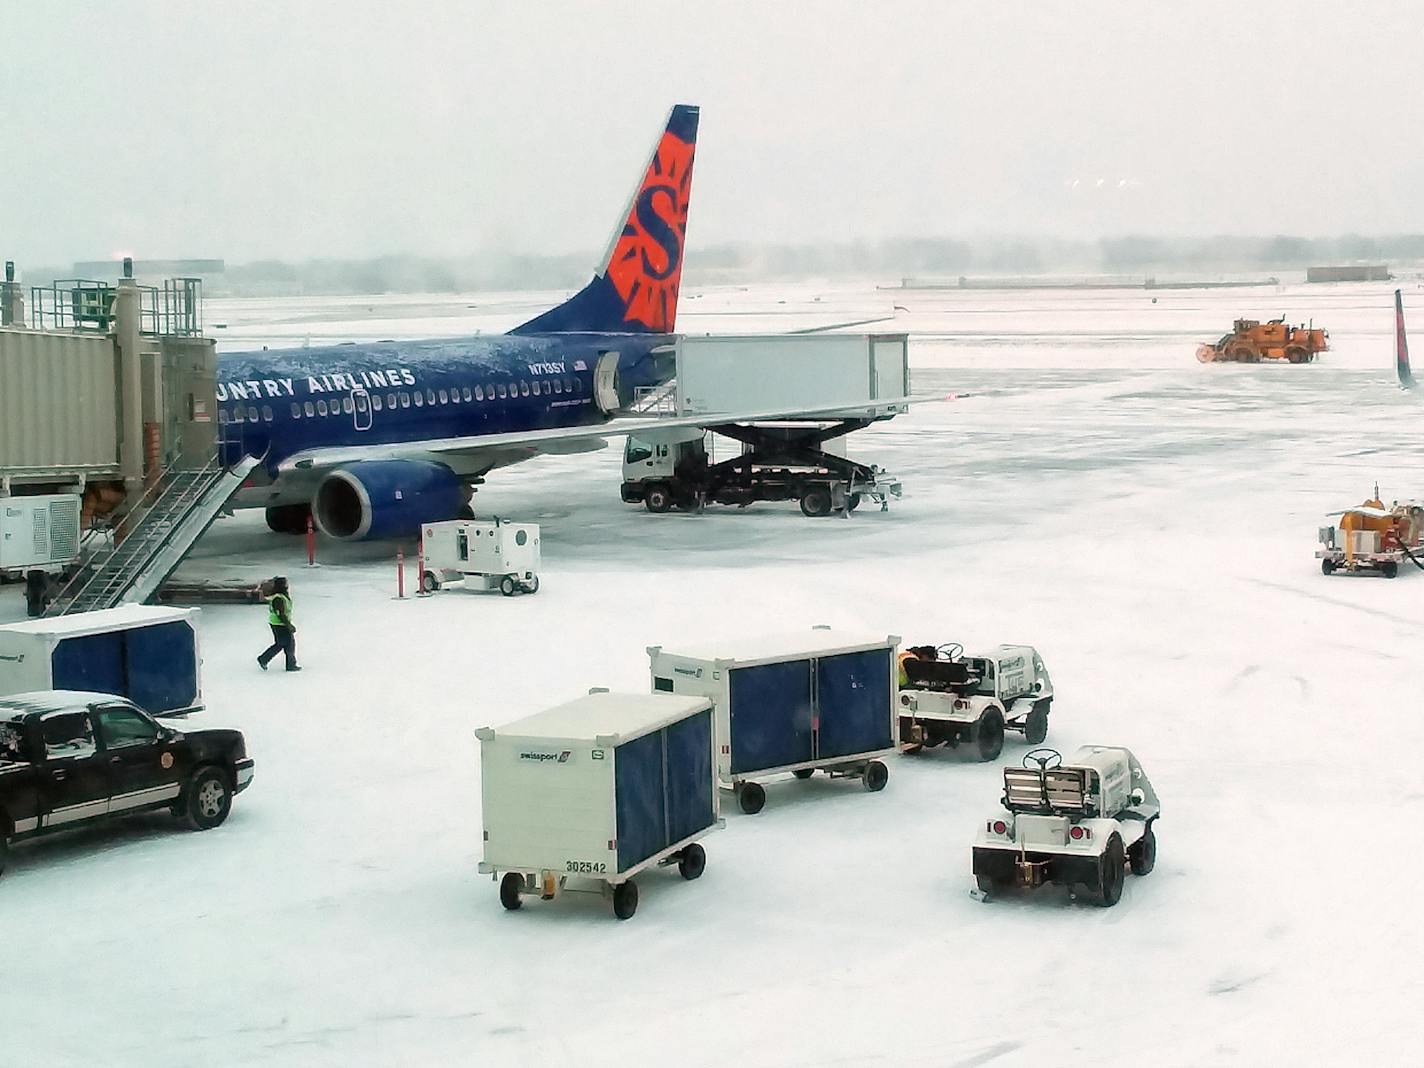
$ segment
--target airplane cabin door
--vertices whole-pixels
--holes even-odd
[[[354,426],[357,431],[367,431],[371,429],[372,423],[372,408],[370,394],[364,389],[356,389],[351,392]]]
[[[606,413],[612,413],[620,407],[618,391],[618,370],[619,356],[618,352],[604,352],[599,355],[594,374],[594,401],[598,408]]]

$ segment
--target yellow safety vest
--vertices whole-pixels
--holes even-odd
[[[289,596],[282,594],[273,594],[269,600],[269,623],[273,626],[288,626],[292,618],[292,603]],[[285,620],[278,611],[278,601],[285,602]]]

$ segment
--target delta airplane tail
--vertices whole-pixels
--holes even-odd
[[[1395,293],[1396,307],[1396,368],[1401,389],[1412,389],[1415,385],[1409,362],[1401,289],[1397,289]]]
[[[600,271],[589,284],[564,303],[509,331],[518,335],[576,332],[660,334],[674,332],[699,118],[697,106],[674,105],[639,184],[616,229]]]

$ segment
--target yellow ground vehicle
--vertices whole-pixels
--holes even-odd
[[[1338,526],[1321,527],[1317,538],[1323,547],[1315,552],[1325,576],[1342,571],[1353,573],[1373,571],[1394,579],[1401,564],[1407,560],[1424,570],[1424,506],[1415,501],[1395,502],[1388,509],[1383,505],[1376,485],[1373,498],[1341,513]]]
[[[1292,363],[1311,363],[1318,354],[1328,350],[1328,331],[1311,325],[1294,327],[1285,323],[1283,317],[1265,323],[1247,319],[1236,319],[1231,333],[1225,335],[1214,344],[1201,344],[1196,353],[1199,362],[1231,362],[1256,363],[1265,360],[1285,360]]]

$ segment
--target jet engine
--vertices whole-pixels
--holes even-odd
[[[466,504],[466,497],[460,477],[443,464],[416,460],[375,460],[358,462],[332,472],[319,484],[311,509],[318,529],[336,539],[350,541],[414,536],[423,524],[457,518]]]

